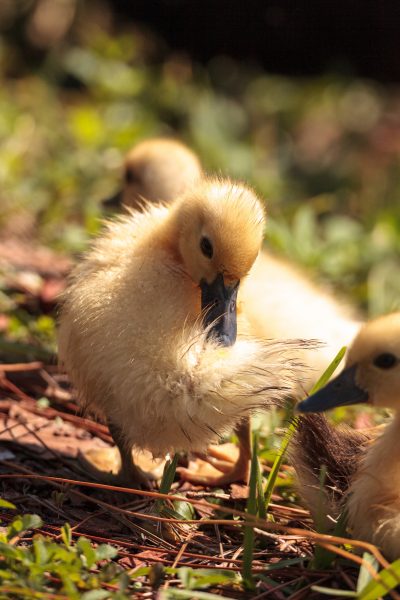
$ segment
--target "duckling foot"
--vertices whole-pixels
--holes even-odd
[[[239,449],[233,444],[224,444],[220,446],[210,446],[206,455],[202,454],[198,454],[196,460],[190,460],[188,468],[179,468],[178,471],[182,479],[195,484],[213,487],[222,487],[229,484],[239,482],[248,482],[249,472],[249,459],[240,455]]]
[[[110,485],[133,488],[138,487],[142,487],[146,489],[152,487],[152,480],[161,479],[165,461],[162,459],[153,460],[149,452],[137,452],[135,451],[127,453],[121,457],[117,447],[91,450],[84,454],[79,453],[78,457],[80,464],[88,475],[97,481],[106,485]]]
[[[197,454],[197,460],[189,462],[189,468],[182,468],[178,469],[181,478],[192,483],[206,486],[215,487],[224,486],[232,483],[241,482],[248,484],[250,470],[251,448],[251,429],[249,419],[246,419],[236,427],[235,432],[238,438],[239,445],[231,444],[224,444],[217,446],[210,446],[206,454]]]

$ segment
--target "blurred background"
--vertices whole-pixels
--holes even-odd
[[[371,316],[400,308],[400,6],[397,1],[339,0],[333,3],[316,1],[206,0],[111,1],[99,0],[0,0],[0,242],[39,243],[67,256],[81,252],[99,228],[101,201],[119,188],[124,153],[143,138],[162,135],[178,137],[196,150],[208,171],[227,174],[248,181],[265,200],[269,218],[265,245],[291,260]],[[54,319],[46,313],[46,299],[33,325],[21,295],[32,292],[36,282],[26,280],[9,293],[10,281],[3,278],[6,264],[0,262],[0,328],[13,338],[26,339],[26,332],[53,341]],[[56,294],[57,285],[46,292]]]

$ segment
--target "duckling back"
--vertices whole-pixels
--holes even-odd
[[[315,338],[323,342],[318,351],[304,354],[303,359],[312,370],[309,382],[315,382],[330,363],[341,347],[351,343],[362,324],[353,317],[350,312],[332,296],[315,286],[302,274],[281,259],[271,256],[264,251],[258,257],[249,276],[246,280],[240,294],[240,298],[250,325],[249,330],[252,334],[267,338],[281,339],[292,338]]]

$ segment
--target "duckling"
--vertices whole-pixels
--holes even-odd
[[[342,346],[350,344],[360,329],[361,321],[354,317],[352,310],[322,288],[317,286],[298,269],[281,258],[275,257],[264,250],[258,255],[250,276],[246,280],[240,291],[239,300],[246,308],[246,316],[249,323],[249,333],[265,338],[279,339],[296,338],[315,338],[323,342],[317,352],[303,353],[302,359],[312,371],[312,375],[309,379],[309,385],[314,384],[330,363],[333,357]]]
[[[400,557],[400,463],[398,459],[400,452],[400,312],[381,317],[363,326],[349,350],[344,371],[321,390],[300,404],[298,409],[303,412],[318,412],[334,407],[367,402],[375,406],[393,409],[395,413],[392,422],[383,429],[383,433],[371,443],[377,431],[350,432],[348,429],[331,438],[332,432],[310,421],[315,433],[309,434],[310,419],[303,428],[300,443],[297,443],[294,463],[303,489],[313,479],[317,482],[315,467],[321,463],[321,458],[314,453],[315,447],[310,441],[310,435],[316,439],[315,431],[323,434],[319,441],[320,451],[324,456],[328,474],[333,463],[337,472],[343,474],[339,487],[343,484],[344,500],[332,509],[344,508],[348,515],[348,523],[354,537],[370,542],[380,547],[391,561]],[[319,493],[317,484],[313,495],[309,488],[306,494],[314,511],[317,504],[315,495]],[[325,517],[332,508],[332,504],[327,503],[325,495],[322,512]],[[322,450],[325,442],[332,448],[329,453]],[[336,458],[347,453],[347,459],[341,461]],[[351,445],[353,449],[353,458],[348,451]],[[351,457],[354,463],[350,467]]]
[[[296,267],[262,249],[253,267],[252,272],[241,287],[238,302],[246,307],[249,334],[265,338],[287,339],[292,338],[316,338],[324,342],[317,352],[305,352],[302,358],[315,372],[310,384],[315,382],[329,364],[334,354],[345,344],[350,344],[359,330],[361,323],[351,310],[326,291],[316,285]],[[177,141],[159,138],[143,141],[133,148],[127,156],[125,163],[125,180],[123,191],[113,199],[138,209],[142,200],[170,202],[174,201],[177,195],[195,184],[204,175],[198,158],[188,147]]]
[[[311,344],[300,340],[285,343],[263,341],[243,335],[245,314],[237,316],[236,301],[240,283],[249,273],[263,241],[264,213],[260,202],[249,188],[229,181],[203,178],[200,182],[168,206],[147,204],[142,212],[133,211],[108,223],[106,230],[74,272],[63,300],[59,331],[59,356],[77,389],[82,402],[107,420],[112,436],[121,453],[121,471],[111,481],[125,484],[146,483],[146,476],[131,460],[132,447],[150,450],[155,457],[179,450],[201,452],[254,411],[279,401],[295,390],[305,371],[297,359],[297,352]],[[211,483],[222,484],[247,477],[248,457],[240,457],[231,472],[223,474]]]
[[[286,339],[295,337],[322,339],[324,343],[317,352],[304,352],[301,357],[305,364],[313,370],[313,375],[308,379],[311,386],[330,363],[332,355],[345,343],[350,343],[360,327],[360,322],[353,317],[350,310],[341,305],[333,296],[316,286],[304,275],[293,266],[265,251],[261,251],[252,269],[251,277],[246,278],[239,292],[238,305],[246,307],[247,321],[247,333],[264,338]],[[143,200],[170,202],[174,200],[174,191],[187,189],[203,176],[200,161],[191,150],[179,142],[157,138],[140,143],[127,156],[123,191],[108,202],[110,207],[121,201],[138,209]],[[245,463],[250,455],[250,424],[241,423],[236,433],[239,439],[240,455]],[[230,451],[211,447],[208,454],[216,467],[231,462]],[[203,474],[181,469],[181,476],[188,478],[194,483],[205,483]],[[298,395],[304,391],[299,388]]]
[[[126,156],[124,164],[124,181],[122,190],[112,197],[103,202],[104,207],[116,210],[121,203],[135,209],[141,208],[144,200],[156,202],[170,202],[174,200],[197,181],[203,175],[199,159],[188,147],[176,140],[163,138],[154,138],[142,142],[132,148]]]

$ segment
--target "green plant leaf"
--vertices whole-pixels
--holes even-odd
[[[178,576],[183,586],[188,589],[193,590],[202,589],[217,585],[237,583],[240,581],[240,577],[233,571],[229,571],[222,569],[193,569],[189,567],[182,567],[177,570]]]
[[[169,493],[176,474],[176,470],[179,458],[179,454],[175,454],[172,460],[167,460],[164,467],[162,479],[160,485],[160,493],[167,494]],[[157,500],[155,503],[155,511],[161,514],[163,510],[171,510],[168,506],[164,500]],[[177,512],[174,518],[180,519]],[[169,516],[172,516],[171,512]]]
[[[167,461],[165,464],[162,480],[160,484],[160,493],[164,494],[168,494],[170,490],[175,477],[176,470],[178,462],[179,456],[178,454],[175,454],[172,460]]]
[[[76,547],[81,551],[85,558],[87,567],[89,569],[96,563],[97,557],[97,553],[93,547],[88,539],[84,537],[80,537],[76,543]]]
[[[194,519],[195,517],[195,510],[192,504],[188,503],[183,500],[181,501],[174,501],[173,503],[174,509],[179,518],[183,518],[189,520]]]
[[[357,582],[357,586],[356,590],[359,595],[362,592],[369,582],[373,580],[373,578],[371,574],[363,563],[360,568]],[[363,560],[370,564],[375,570],[377,573],[379,570],[379,564],[375,557],[371,554],[366,551],[363,555]]]
[[[103,600],[107,598],[110,598],[110,593],[109,591],[100,589],[101,590],[93,590],[86,592],[81,596],[81,600]]]
[[[10,541],[14,537],[30,529],[35,529],[41,527],[43,523],[41,518],[37,515],[33,514],[24,514],[26,515],[16,517],[10,525],[8,526],[7,537]]]
[[[71,544],[72,540],[72,534],[71,527],[69,523],[67,523],[62,527],[61,528],[61,537],[66,547],[69,548]]]
[[[43,565],[47,563],[49,558],[48,545],[41,536],[35,536],[33,540],[33,545],[35,557],[35,562],[40,565]]]
[[[0,507],[3,508],[9,509],[16,510],[16,506],[10,502],[4,499],[0,498]]]
[[[371,580],[359,594],[359,600],[377,600],[381,597],[386,595],[390,591],[400,585],[400,558],[386,568],[379,572],[377,580]]]
[[[118,553],[118,549],[108,544],[102,544],[97,547],[96,552],[96,559],[99,560],[112,559],[116,557]]]

